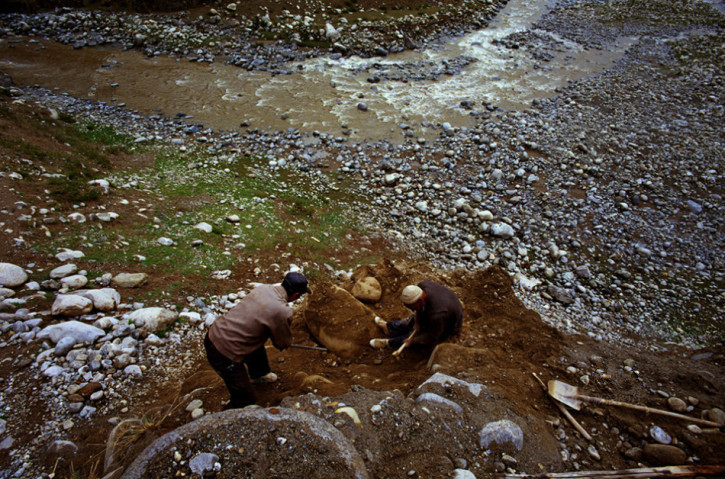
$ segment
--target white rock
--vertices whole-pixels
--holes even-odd
[[[476,477],[471,471],[463,469],[455,469],[453,479],[476,479]]]
[[[49,274],[50,278],[55,279],[60,279],[75,274],[78,270],[77,265],[70,263],[53,269]]]
[[[327,38],[333,41],[339,40],[340,36],[340,32],[336,29],[329,23],[326,23],[325,28],[325,34]]]
[[[105,335],[104,331],[91,325],[72,320],[48,326],[41,330],[37,335],[37,339],[50,339],[54,343],[58,343],[63,337],[71,337],[75,339],[76,344],[85,342],[92,343],[97,339]]]
[[[75,291],[73,294],[84,297],[91,300],[95,309],[106,312],[116,309],[121,300],[120,294],[114,288],[104,288],[96,290],[87,290]]]
[[[9,263],[0,263],[0,285],[7,287],[14,287],[22,285],[28,278],[27,273],[19,266]]]
[[[179,319],[184,319],[188,320],[190,324],[194,325],[199,323],[202,321],[200,313],[196,312],[183,312],[179,314]]]
[[[81,258],[85,256],[83,252],[69,249],[63,248],[63,252],[56,254],[56,259],[62,262],[67,261],[72,259],[76,259]]]
[[[81,224],[86,222],[86,216],[81,213],[77,212],[74,212],[70,214],[69,213],[68,218],[72,223]]]
[[[137,327],[141,327],[151,332],[154,332],[167,327],[174,323],[178,317],[178,313],[161,307],[147,307],[131,312],[124,316],[128,320],[133,322]]]
[[[51,378],[55,377],[64,372],[64,368],[60,366],[54,365],[45,369],[42,374],[46,376]]]
[[[205,222],[200,222],[193,227],[206,233],[211,233],[213,229],[212,225],[209,224]]]
[[[108,194],[110,191],[110,184],[107,180],[103,179],[99,179],[95,180],[92,180],[87,183],[92,186],[96,186],[100,188],[103,194]]]
[[[137,377],[142,377],[143,374],[141,368],[137,365],[133,364],[125,367],[123,371],[126,376]]]
[[[89,313],[93,307],[93,303],[90,299],[75,295],[58,295],[51,308],[51,314],[57,316],[78,316]]]
[[[488,210],[484,210],[480,212],[478,216],[484,221],[489,221],[493,220],[494,216],[492,212]]]
[[[158,336],[152,333],[153,334],[150,334],[144,339],[144,343],[150,346],[160,346],[164,344],[164,340],[162,339]]]
[[[491,225],[491,234],[498,237],[506,238],[506,239],[514,237],[514,231],[512,227],[506,223],[495,223]]]
[[[65,287],[72,290],[80,289],[86,285],[88,281],[87,277],[83,275],[78,274],[74,275],[65,277],[60,280],[61,284]]]
[[[164,246],[170,246],[174,245],[174,241],[172,239],[165,237],[161,237],[157,239],[157,241],[158,243]]]
[[[119,217],[119,214],[118,214],[114,212],[103,212],[95,214],[95,218],[100,221],[103,222],[110,222]]]

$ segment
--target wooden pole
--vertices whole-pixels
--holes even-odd
[[[632,469],[609,471],[583,471],[556,473],[532,474],[502,474],[496,475],[497,478],[504,479],[582,479],[580,478],[595,479],[601,478],[610,479],[631,479],[664,478],[674,478],[700,476],[716,476],[725,474],[725,465],[694,465],[692,466],[674,466]]]
[[[576,429],[587,441],[593,442],[593,438],[591,436],[578,422],[569,412],[563,405],[547,394],[547,395]],[[540,384],[546,393],[547,389],[545,384],[542,381],[535,373],[531,373]]]

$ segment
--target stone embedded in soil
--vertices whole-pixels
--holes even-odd
[[[134,288],[142,285],[146,283],[148,276],[146,273],[120,273],[112,278],[111,282],[117,287],[126,288]]]
[[[673,466],[685,464],[688,455],[681,449],[675,446],[659,444],[647,444],[644,448],[643,452],[646,460],[651,466]]]
[[[520,451],[523,447],[524,437],[521,429],[515,422],[505,419],[488,423],[483,427],[479,433],[479,440],[481,447],[486,448],[509,450],[512,448],[516,451]]]
[[[371,302],[375,302],[379,301],[382,295],[382,291],[380,283],[376,278],[369,276],[356,281],[352,289],[351,294],[360,301]]]

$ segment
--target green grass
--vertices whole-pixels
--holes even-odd
[[[350,204],[352,200],[340,195],[332,200],[324,189],[314,185],[312,181],[296,173],[288,177],[288,172],[268,172],[267,159],[244,157],[215,157],[206,155],[203,151],[183,155],[159,147],[153,166],[141,171],[116,173],[111,180],[118,184],[127,183],[130,178],[138,180],[140,190],[162,197],[151,210],[143,213],[149,217],[130,224],[100,224],[93,222],[77,225],[78,230],[74,236],[35,247],[54,254],[60,246],[83,250],[88,260],[154,267],[170,272],[203,274],[217,270],[230,269],[236,264],[261,252],[278,251],[281,245],[292,255],[329,262],[329,250],[340,246],[342,238],[349,232],[358,230]],[[212,233],[206,233],[193,227],[200,222],[212,224]],[[158,243],[160,237],[170,237],[176,245],[165,246]],[[237,215],[240,221],[232,223],[226,219],[231,215]],[[203,246],[192,246],[193,240],[203,240]],[[189,168],[190,163],[201,165],[197,168]]]

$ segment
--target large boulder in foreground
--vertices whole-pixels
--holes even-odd
[[[343,358],[353,358],[369,348],[369,342],[371,338],[384,336],[382,332],[374,323],[374,313],[365,306],[347,291],[343,289],[328,283],[318,283],[314,294],[310,296],[303,308],[303,316],[309,330],[318,341],[332,352]]]
[[[285,408],[246,408],[221,412],[203,417],[179,428],[159,438],[144,451],[122,475],[121,479],[138,479],[152,477],[176,477],[180,472],[191,478],[194,458],[215,457],[221,469],[217,473],[223,477],[327,477],[365,479],[369,477],[362,459],[351,441],[330,423],[312,414]],[[175,461],[174,457],[177,452],[184,458],[191,458],[188,463]]]

